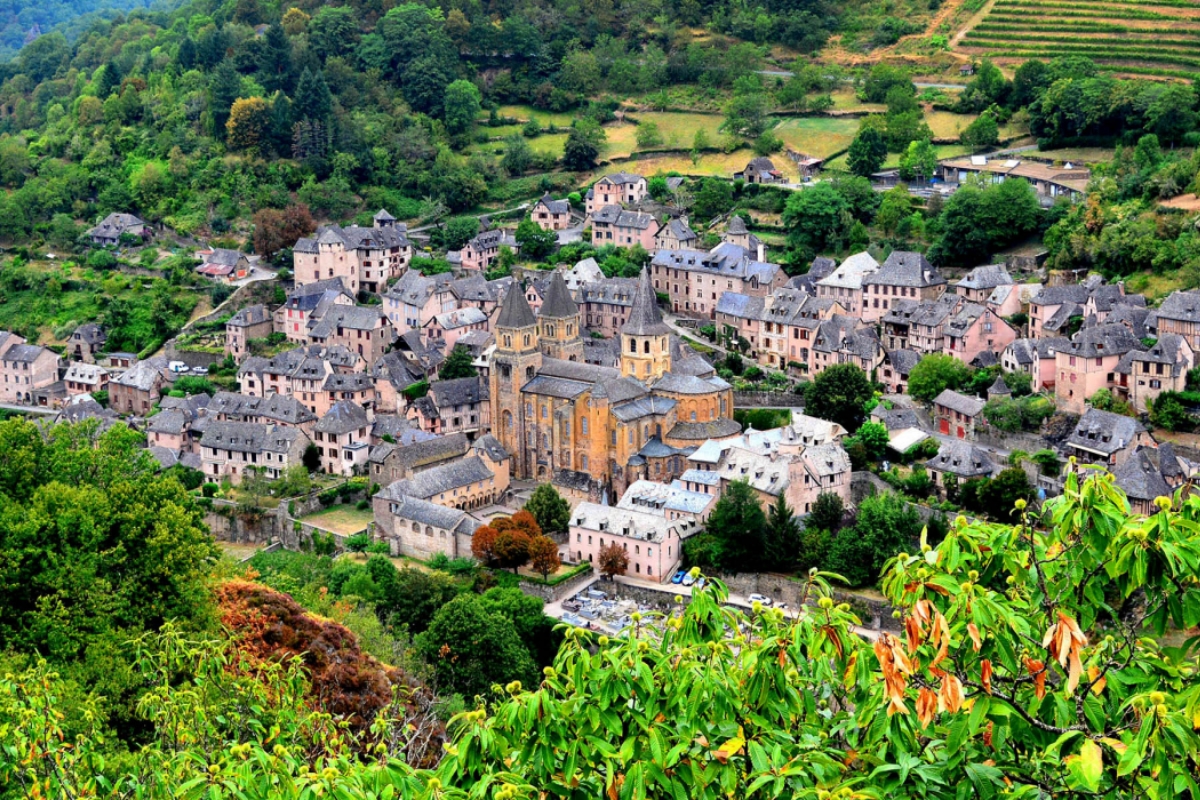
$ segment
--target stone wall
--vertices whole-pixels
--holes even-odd
[[[798,410],[803,410],[804,404],[804,398],[799,395],[787,393],[765,392],[734,392],[734,407],[739,408],[794,408]]]
[[[1023,432],[1007,433],[990,429],[985,426],[976,427],[974,443],[983,446],[998,448],[1008,451],[1021,450],[1031,454],[1048,447],[1046,440],[1036,434]],[[1002,467],[1008,464],[997,464]]]
[[[593,569],[554,586],[549,586],[522,580],[519,584],[520,591],[528,595],[538,597],[549,603],[558,601],[577,593],[596,580],[597,573]]]
[[[205,521],[215,539],[240,544],[266,544],[286,539],[278,517],[275,511],[268,511],[259,516],[238,515],[236,504],[231,501],[213,498],[213,508],[206,512]]]

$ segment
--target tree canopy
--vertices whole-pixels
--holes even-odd
[[[866,403],[874,398],[874,389],[865,373],[858,366],[851,364],[837,364],[824,369],[806,390],[805,399],[805,410],[808,415],[838,423],[852,433],[859,429],[866,417]]]

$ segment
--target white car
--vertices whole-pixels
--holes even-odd
[[[756,593],[753,593],[748,596],[748,600],[751,604],[758,603],[764,606],[771,606],[773,602],[772,599],[764,595]]]
[[[188,372],[189,368],[184,361],[170,361],[168,367],[169,371],[173,373],[180,374]]]
[[[682,584],[685,586],[692,586],[696,582],[696,578],[689,572],[682,580]]]

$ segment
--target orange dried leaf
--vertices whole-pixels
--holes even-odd
[[[919,692],[918,698],[916,704],[916,708],[918,719],[923,730],[933,719],[937,712],[939,707],[939,701],[937,693],[927,687],[922,687]]]
[[[1095,666],[1088,667],[1088,678],[1092,685],[1090,690],[1096,695],[1100,695],[1103,691],[1106,685],[1107,677],[1101,677],[1101,670]]]
[[[948,674],[943,678],[939,693],[939,699],[943,708],[950,713],[957,713],[963,705],[963,694],[961,681],[954,674]]]
[[[972,641],[974,650],[975,652],[979,652],[981,648],[981,638],[980,633],[976,625],[972,622],[967,624],[967,631]]]
[[[981,663],[981,682],[984,689],[989,695],[992,694],[992,664],[990,660],[984,659]]]

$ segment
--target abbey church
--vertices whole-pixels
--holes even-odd
[[[635,479],[670,481],[687,469],[686,457],[707,439],[734,436],[741,428],[733,419],[732,386],[716,375],[712,366],[675,337],[662,318],[647,272],[642,272],[627,322],[620,330],[620,366],[616,368],[583,364],[583,331],[580,312],[560,272],[554,275],[537,317],[520,289],[508,292],[494,326],[497,345],[490,372],[493,433],[512,455],[512,477],[548,481],[567,486],[602,486],[619,495]]]

